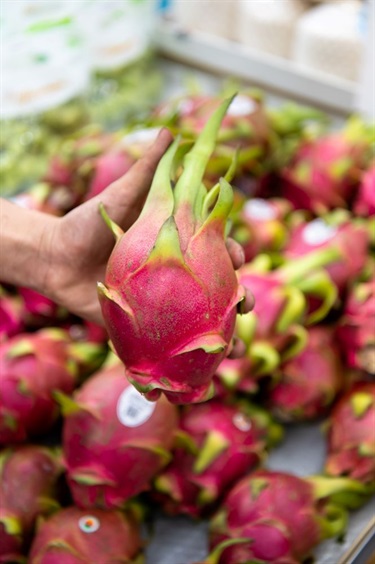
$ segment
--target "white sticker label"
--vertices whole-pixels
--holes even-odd
[[[242,413],[238,412],[234,416],[232,421],[236,428],[240,430],[245,432],[250,430],[252,426],[252,423],[250,419]]]
[[[156,403],[149,401],[140,394],[133,386],[130,386],[121,393],[117,403],[117,416],[119,420],[124,426],[131,427],[137,427],[143,424],[150,418],[156,407]]]
[[[247,115],[252,114],[256,110],[257,106],[255,102],[250,98],[243,95],[239,95],[234,98],[227,111],[227,115],[238,117]]]
[[[83,532],[88,534],[96,532],[100,527],[100,523],[99,519],[94,516],[90,515],[86,515],[82,517],[81,517],[78,522],[79,529]]]
[[[312,246],[316,246],[324,243],[330,240],[335,236],[337,232],[337,228],[329,225],[323,220],[319,218],[310,222],[304,229],[302,235],[304,242]]]
[[[255,198],[246,202],[244,206],[244,213],[250,218],[256,220],[271,220],[276,218],[277,214],[276,210],[270,203],[265,200],[257,198]]]

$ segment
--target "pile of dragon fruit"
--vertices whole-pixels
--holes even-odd
[[[0,297],[0,563],[58,564],[144,562],[144,548],[150,541],[155,513],[209,520],[209,551],[205,564],[297,564],[307,561],[324,538],[343,539],[351,512],[369,501],[375,490],[375,185],[374,128],[354,116],[334,130],[323,113],[291,103],[271,109],[258,92],[242,92],[235,97],[187,95],[157,107],[146,122],[111,134],[92,126],[68,141],[50,163],[47,175],[34,187],[14,200],[21,205],[61,217],[123,175],[144,153],[162,125],[170,127],[176,138],[160,161],[140,217],[125,234],[101,208],[101,213],[116,241],[105,276],[97,288],[106,328],[82,320],[33,290],[2,285]],[[268,452],[283,441],[284,427],[319,421],[326,444],[326,458],[320,474],[303,477],[266,468]],[[246,262],[235,272],[226,242],[228,236],[242,245]],[[255,307],[246,313],[246,288],[254,295]]]

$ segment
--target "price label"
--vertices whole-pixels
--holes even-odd
[[[79,529],[83,532],[89,534],[96,532],[100,527],[100,523],[99,519],[94,516],[90,515],[85,515],[79,519],[78,524]]]
[[[150,402],[139,393],[134,387],[130,386],[123,391],[118,400],[117,405],[117,417],[122,424],[127,427],[137,427],[145,423],[150,418],[154,411],[156,406],[156,402]]]

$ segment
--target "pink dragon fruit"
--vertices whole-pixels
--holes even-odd
[[[78,506],[87,508],[94,507],[109,508],[122,507],[127,500],[149,487],[150,481],[155,475],[170,459],[169,451],[172,446],[178,421],[177,409],[164,398],[155,403],[149,402],[126,381],[122,364],[116,358],[117,362],[113,367],[107,367],[89,379],[75,394],[73,400],[58,393],[57,398],[62,405],[65,418],[63,432],[63,449],[69,486],[75,502]]]
[[[226,358],[221,362],[216,371],[214,382],[215,382],[215,397],[227,397],[229,393],[239,390],[251,394],[258,392],[258,382],[256,377],[253,377],[253,364],[247,356],[244,356],[240,358]]]
[[[288,236],[288,231],[285,225],[285,219],[290,210],[290,205],[286,200],[253,198],[246,201],[244,200],[242,208],[238,213],[232,215],[233,227],[230,235],[243,246],[246,262],[250,261],[260,253],[265,252],[279,251],[286,243]]]
[[[374,216],[375,214],[375,163],[371,168],[363,174],[358,194],[355,200],[354,207],[354,214],[365,217]]]
[[[46,515],[58,505],[55,500],[57,480],[62,472],[62,467],[56,453],[50,449],[38,446],[29,445],[1,451],[0,457],[0,562],[17,562],[27,550],[33,533],[36,520],[40,515]]]
[[[245,477],[235,485],[228,495],[222,507],[211,523],[211,547],[217,549],[213,553],[213,557],[206,560],[206,564],[247,564],[251,562],[257,562],[277,564],[298,564],[311,555],[313,548],[324,538],[341,535],[345,530],[347,522],[347,513],[343,506],[331,501],[340,494],[344,500],[346,495],[353,492],[357,502],[363,501],[368,493],[364,486],[355,481],[343,478],[326,478],[322,477],[302,478],[289,474],[264,470],[258,470]],[[232,541],[237,540],[237,545]]]
[[[61,196],[55,192],[52,186],[46,182],[40,182],[28,188],[27,192],[23,192],[12,197],[12,202],[21,207],[32,210],[38,211],[52,215],[58,216],[62,215],[62,206],[60,200]]]
[[[183,170],[172,191],[170,178],[171,170],[177,168],[175,156],[182,158],[178,148],[178,138],[170,147],[160,162],[144,207],[138,219],[125,234],[103,213],[117,239],[117,243],[108,263],[105,283],[98,286],[103,315],[109,335],[117,353],[126,366],[127,378],[150,400],[156,400],[162,391],[173,403],[193,403],[206,400],[212,393],[212,379],[218,365],[226,355],[233,333],[238,304],[244,299],[245,291],[238,283],[225,242],[225,224],[232,205],[232,190],[229,184],[223,179],[207,193],[202,181],[207,162],[215,146],[215,139],[220,123],[231,100],[227,100],[216,110],[193,147],[185,156]]]
[[[308,341],[304,350],[298,355],[288,361],[281,366],[278,374],[273,374],[272,378],[275,382],[271,387],[268,396],[268,405],[275,414],[284,421],[304,421],[316,418],[325,414],[341,389],[343,376],[343,368],[339,351],[334,338],[333,330],[326,327],[317,326],[310,329],[308,333]]]
[[[371,280],[358,284],[352,288],[347,300],[342,318],[341,318],[337,333],[338,339],[347,363],[351,368],[358,368],[371,374],[375,374],[375,336],[374,332],[375,322],[375,276]]]
[[[19,297],[7,293],[4,288],[0,285],[0,343],[15,335],[22,332],[24,326],[22,316],[22,306]]]
[[[300,224],[291,232],[289,241],[283,253],[287,259],[293,261],[317,251],[335,247],[339,250],[341,257],[328,263],[325,268],[341,294],[354,279],[358,277],[365,265],[368,253],[369,239],[369,233],[365,226],[354,223],[347,218],[335,225],[335,219],[333,215],[331,223],[329,214],[325,219],[319,218],[307,223]]]
[[[48,433],[59,414],[59,408],[52,396],[52,391],[58,389],[70,395],[76,385],[79,372],[79,364],[85,345],[73,343],[65,331],[51,328],[28,334],[21,334],[0,345],[0,444],[6,444],[25,441],[30,437]]]
[[[55,325],[66,318],[68,315],[68,311],[54,302],[49,298],[29,288],[19,287],[18,292],[22,298],[23,304],[23,317],[27,326],[31,328],[41,328],[50,325]]]
[[[366,484],[372,485],[375,490],[375,382],[364,382],[356,384],[347,392],[343,395],[335,406],[330,417],[328,431],[328,451],[325,468],[327,473],[334,476],[349,476]]]
[[[86,194],[84,198],[85,201],[99,194],[108,186],[113,182],[117,180],[125,174],[131,167],[135,161],[131,155],[119,150],[112,149],[112,150],[100,156],[96,161],[93,176]]]
[[[56,513],[41,524],[34,539],[29,556],[29,564],[82,564],[83,562],[99,564],[118,563],[141,563],[138,558],[141,554],[142,546],[138,522],[132,514],[118,511],[106,511],[98,509],[91,509],[89,513],[85,510],[74,507],[69,507]]]
[[[165,510],[172,514],[185,513],[195,517],[206,515],[220,499],[234,482],[259,463],[266,455],[266,445],[282,437],[280,428],[272,422],[267,413],[260,409],[249,405],[230,406],[216,400],[212,400],[203,404],[190,406],[186,409],[181,418],[179,435],[181,446],[175,450],[173,460],[170,464],[155,480],[155,489],[163,494],[160,499]]]
[[[359,181],[361,172],[368,164],[370,149],[369,128],[355,118],[348,122],[343,131],[327,134],[319,138],[303,144],[282,172],[283,181],[282,196],[292,202],[295,208],[311,210],[319,215],[331,209],[349,207],[353,199],[354,194]]]

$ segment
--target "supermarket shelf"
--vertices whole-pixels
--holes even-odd
[[[172,22],[164,21],[160,26],[155,38],[156,46],[160,53],[175,60],[220,74],[236,77],[283,94],[331,111],[348,114],[355,110],[357,84],[351,82],[322,74],[305,71],[292,62],[266,54],[256,52],[238,43],[221,38],[202,34],[197,32],[191,33]]]

